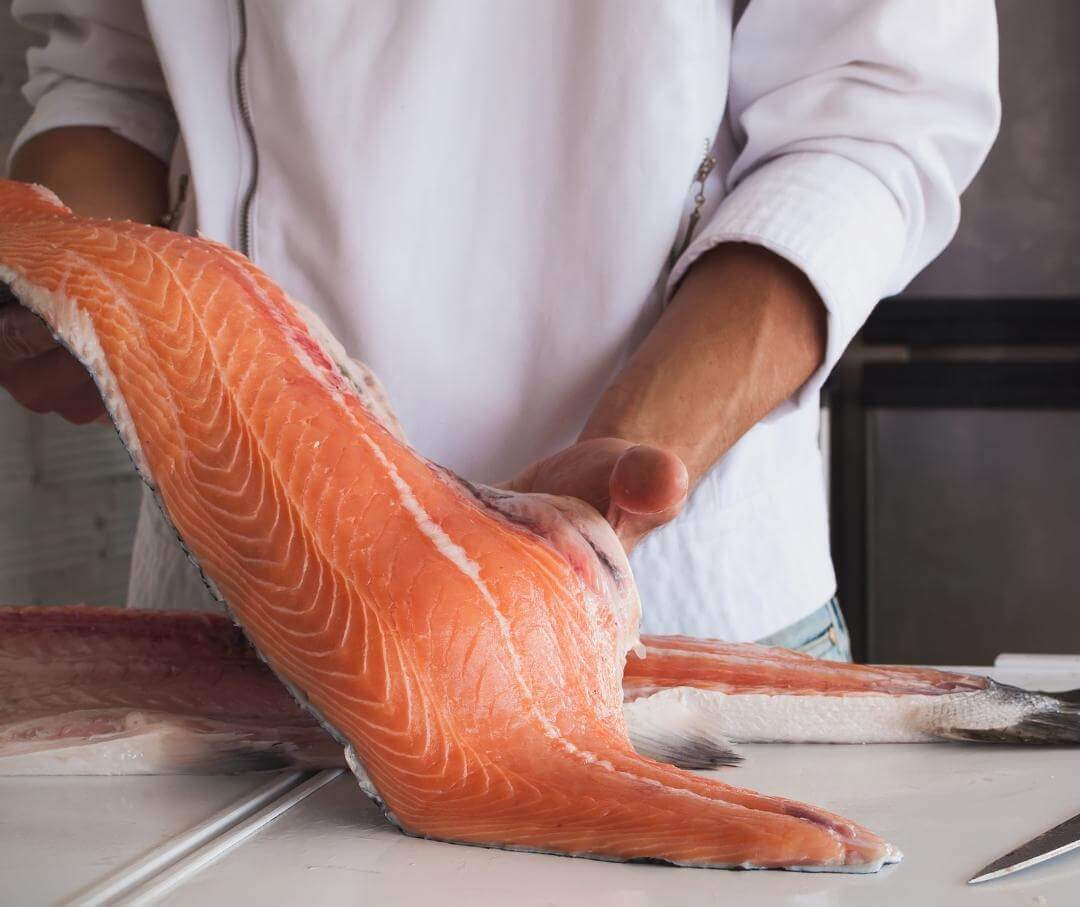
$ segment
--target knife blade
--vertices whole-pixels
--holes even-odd
[[[968,880],[968,884],[974,884],[1002,877],[1048,860],[1071,851],[1080,847],[1080,813],[1032,839],[989,864]]]

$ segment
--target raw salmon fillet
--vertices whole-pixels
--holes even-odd
[[[220,245],[132,223],[81,219],[41,187],[0,183],[0,278],[90,370],[132,459],[209,583],[277,676],[340,740],[362,786],[406,833],[449,841],[623,860],[649,859],[684,865],[874,871],[899,856],[888,843],[852,822],[811,807],[735,788],[638,755],[630,744],[622,712],[621,675],[626,654],[637,642],[638,603],[629,568],[614,535],[599,515],[577,501],[516,496],[473,487],[414,453],[379,416],[376,399],[328,332],[244,258]]]

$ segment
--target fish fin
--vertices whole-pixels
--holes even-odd
[[[683,769],[708,769],[737,766],[744,759],[730,739],[715,729],[715,720],[686,704],[671,697],[645,697],[623,705],[630,741],[638,753],[659,762],[669,763]]]
[[[987,692],[1022,707],[1022,712],[1014,722],[1006,726],[994,728],[975,728],[955,727],[939,729],[940,736],[955,740],[976,742],[1059,745],[1080,744],[1080,690],[1057,692],[1037,692],[1023,690],[1009,685],[992,682]]]

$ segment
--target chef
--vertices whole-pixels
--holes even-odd
[[[44,46],[30,51],[26,96],[35,107],[12,150],[11,176],[47,185],[80,214],[158,223],[225,242],[252,258],[294,297],[315,308],[350,352],[379,374],[414,447],[470,479],[583,498],[605,512],[632,556],[648,631],[767,641],[834,658],[849,657],[829,553],[823,469],[818,443],[820,386],[878,299],[898,291],[946,245],[957,227],[960,194],[984,159],[998,127],[996,25],[992,0],[638,0],[377,0],[312,4],[275,0],[15,0],[15,17],[46,35]],[[28,408],[88,423],[104,414],[90,378],[27,312],[9,304],[0,310],[0,384]],[[150,498],[144,499],[135,543],[128,603],[142,607],[215,607]]]

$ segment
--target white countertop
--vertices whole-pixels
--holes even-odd
[[[0,778],[0,905],[35,905],[59,903],[78,896],[106,878],[126,871],[151,852],[181,843],[218,811],[241,810],[275,780],[263,775],[239,776],[155,776]]]
[[[817,804],[855,819],[900,845],[906,860],[873,876],[776,872],[735,872],[610,863],[443,844],[406,838],[386,823],[348,775],[340,776],[304,797],[296,794],[273,821],[250,820],[248,833],[207,845],[215,861],[190,859],[131,890],[139,903],[194,905],[233,903],[340,905],[439,903],[440,907],[495,905],[711,905],[715,904],[900,905],[1074,905],[1080,903],[1080,851],[1013,876],[974,887],[964,884],[981,866],[1080,810],[1080,750],[958,745],[834,746],[745,746],[746,764],[717,773],[724,781]],[[200,778],[32,779],[6,782],[0,789],[0,903],[54,903],[185,823],[201,819],[260,778]],[[1000,680],[1050,689],[1080,686],[1080,672],[1001,670],[992,671]]]

